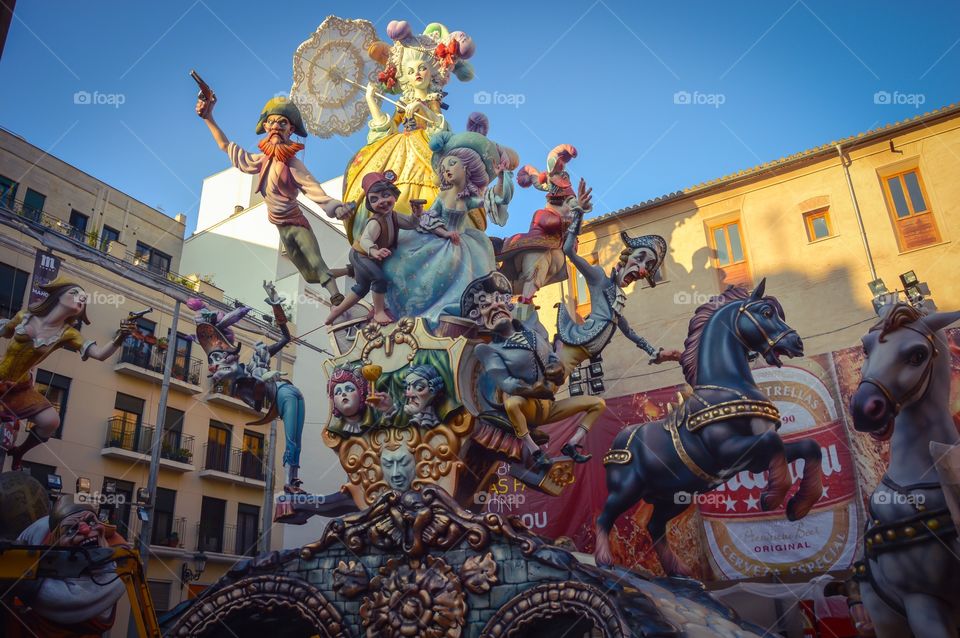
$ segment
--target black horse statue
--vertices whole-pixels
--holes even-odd
[[[691,576],[691,570],[671,551],[666,538],[666,524],[691,505],[690,495],[714,489],[740,471],[769,472],[768,483],[760,498],[765,511],[781,506],[791,486],[788,463],[801,458],[806,460],[798,492],[787,502],[787,516],[791,521],[804,517],[822,494],[821,450],[812,439],[785,444],[776,431],[781,426],[778,410],[755,383],[749,365],[753,353],[758,353],[771,365],[781,366],[780,356],[803,356],[803,344],[797,332],[784,322],[784,312],[776,298],[764,296],[765,279],[752,293],[732,286],[697,309],[690,323],[681,364],[686,379],[694,392],[670,408],[664,420],[629,426],[619,433],[604,458],[608,497],[597,523],[596,560],[605,566],[612,563],[609,535],[617,518],[642,499],[654,506],[647,528],[665,573]]]

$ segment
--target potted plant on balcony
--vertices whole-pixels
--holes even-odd
[[[186,463],[190,463],[192,459],[192,451],[186,448],[180,448],[176,453],[173,459],[179,462]]]
[[[170,460],[175,460],[175,453],[174,449],[172,445],[168,443],[163,443],[161,449],[161,457]]]
[[[165,352],[168,346],[169,342],[167,337],[161,337],[156,339],[156,345],[157,349],[161,352]]]
[[[168,547],[175,548],[179,547],[180,542],[179,535],[177,531],[172,531],[167,537],[164,541],[164,545]]]

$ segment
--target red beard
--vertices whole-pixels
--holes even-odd
[[[279,161],[285,164],[300,151],[304,149],[304,145],[299,143],[287,142],[272,142],[270,135],[261,140],[258,144],[259,149],[268,157]]]

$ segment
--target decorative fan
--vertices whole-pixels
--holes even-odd
[[[300,108],[307,130],[322,139],[337,135],[346,136],[360,129],[366,122],[369,116],[364,94],[367,83],[376,80],[378,65],[368,56],[368,48],[378,41],[373,24],[365,19],[347,20],[334,16],[328,16],[312,35],[298,47],[293,60],[294,80],[289,98]]]

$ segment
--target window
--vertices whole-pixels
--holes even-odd
[[[928,197],[918,168],[912,168],[901,172],[882,176],[883,189],[895,228],[900,250],[905,251],[941,242],[940,234],[930,206]]]
[[[148,245],[138,241],[136,245],[136,258],[139,265],[147,267],[151,271],[161,274],[165,274],[170,271],[171,260],[170,256],[155,249]]]
[[[151,442],[146,436],[142,436],[142,417],[145,403],[143,399],[117,392],[113,414],[110,420],[110,430],[107,443],[108,446],[134,451],[149,450]]]
[[[40,221],[45,202],[46,196],[43,194],[28,188],[23,201],[23,211],[25,216],[35,221]]]
[[[110,226],[104,225],[101,231],[100,242],[100,250],[104,251],[108,250],[110,242],[119,242],[120,232]]]
[[[132,335],[127,336],[123,344],[120,361],[126,363],[130,363],[139,367],[151,369],[151,363],[153,348],[150,342],[155,333],[156,323],[142,317],[137,319],[137,329],[145,338],[138,339]]]
[[[86,215],[76,210],[72,210],[70,215],[69,222],[71,228],[70,233],[71,237],[80,241],[85,241],[86,239],[87,228],[89,217]]]
[[[243,435],[243,443],[240,472],[241,476],[248,478],[259,480],[264,480],[264,436],[260,433],[249,431],[245,431]]]
[[[190,357],[192,342],[188,337],[178,332],[175,341],[175,353],[172,371],[172,375],[176,378],[182,381],[190,382],[191,362]],[[168,340],[170,333],[168,329]],[[199,378],[195,380],[199,383]]]
[[[829,209],[825,208],[804,213],[803,217],[809,242],[812,242],[829,237],[833,235],[833,229],[829,213]]]
[[[106,477],[104,481],[101,493],[106,496],[112,493],[116,496],[112,503],[106,503],[100,506],[100,517],[112,525],[116,525],[119,534],[132,543],[134,534],[130,526],[131,512],[134,496],[134,483],[128,481]]]
[[[229,425],[213,420],[211,420],[209,426],[205,468],[222,472],[229,472],[229,467],[231,436],[231,431]]]
[[[203,495],[202,499],[200,521],[198,525],[198,551],[223,552],[223,541],[226,501]]]
[[[745,250],[741,227],[739,218],[715,224],[709,227],[710,245],[714,252],[714,264],[719,273],[721,286],[736,285],[749,289],[753,286]]]
[[[23,306],[23,302],[29,277],[29,273],[0,262],[0,318],[12,318]]]
[[[157,614],[161,614],[170,610],[171,606],[171,597],[170,593],[172,581],[168,581],[148,580],[147,582],[153,605]]]
[[[256,556],[257,554],[258,533],[260,514],[260,509],[258,506],[239,503],[238,509],[236,545],[235,550],[237,555]]]
[[[62,433],[66,418],[66,411],[71,380],[70,378],[41,369],[36,372],[35,389],[49,401],[60,416],[60,425],[53,437],[62,439]]]
[[[173,454],[178,453],[182,446],[182,438],[184,411],[167,406],[164,421],[164,432],[162,442],[162,452]]]
[[[18,187],[18,183],[0,174],[0,205],[3,205],[13,210]]]
[[[48,488],[48,476],[57,474],[57,467],[39,463],[24,461],[22,463],[23,471],[29,473],[32,478],[38,481],[45,490]]]
[[[175,544],[171,545],[173,539],[171,538],[174,528],[174,514],[176,495],[176,491],[158,487],[155,502],[151,544],[153,545],[178,546]]]

